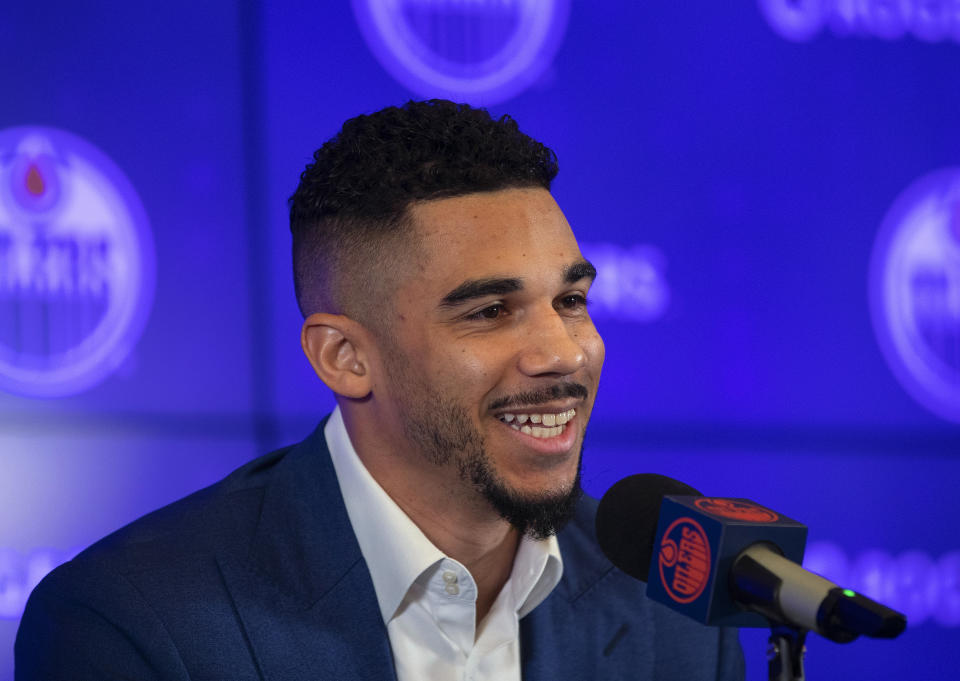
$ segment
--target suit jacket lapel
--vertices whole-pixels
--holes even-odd
[[[381,617],[370,576],[349,522],[323,435],[324,421],[310,437],[287,453],[274,470],[264,491],[259,520],[248,548],[218,556],[221,573],[264,679],[270,681],[307,678],[349,681],[395,679],[395,674],[386,628]]]
[[[585,500],[580,506],[576,517],[558,536],[564,563],[563,578],[549,597],[521,621],[521,652],[524,681],[555,681],[559,679],[617,679],[628,673],[630,678],[653,678],[653,651],[643,637],[637,644],[637,627],[645,627],[644,616],[637,617],[642,589],[637,581],[637,603],[624,603],[624,590],[608,588],[615,569],[599,551],[594,538],[595,501]],[[629,669],[623,666],[625,646],[631,646]]]

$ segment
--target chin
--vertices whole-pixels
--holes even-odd
[[[531,493],[516,492],[503,494],[504,490],[486,490],[486,496],[501,516],[520,532],[536,540],[541,540],[556,534],[565,526],[574,515],[579,501],[583,494],[578,474],[571,483],[560,489],[554,487],[552,491],[545,491],[541,489]]]
[[[475,459],[465,472],[473,484],[497,512],[517,530],[535,539],[543,539],[557,533],[573,516],[582,493],[580,485],[580,451],[570,457],[570,469],[562,474],[556,470],[525,476],[523,481],[502,476],[484,459]]]

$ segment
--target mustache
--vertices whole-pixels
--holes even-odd
[[[584,399],[588,398],[589,392],[586,387],[578,383],[561,383],[540,390],[523,392],[496,399],[490,403],[490,410],[502,409],[507,407],[532,406],[543,404],[559,399],[569,397]]]

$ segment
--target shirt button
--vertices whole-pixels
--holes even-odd
[[[449,595],[454,596],[459,594],[459,586],[455,583],[446,583],[445,590]]]
[[[449,570],[443,572],[442,577],[444,581],[447,585],[456,584],[458,580],[457,574]]]

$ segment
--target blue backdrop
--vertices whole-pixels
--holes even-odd
[[[960,474],[960,22],[951,2],[764,0],[730,3],[597,3],[574,0],[435,0],[238,3],[4,3],[0,11],[0,680],[12,679],[12,645],[23,600],[43,573],[78,549],[144,513],[215,480],[258,453],[303,437],[333,404],[299,350],[299,325],[290,272],[286,201],[311,153],[349,117],[413,98],[441,95],[488,106],[557,150],[561,169],[554,193],[600,274],[592,307],[607,345],[606,369],[586,449],[585,487],[597,496],[624,474],[660,471],[714,495],[750,497],[810,525],[809,565],[908,612],[911,627],[895,642],[809,643],[808,678],[934,679],[960,666],[960,535],[953,525]],[[743,632],[749,679],[765,678],[765,632]],[[84,347],[85,335],[111,323],[117,334]],[[110,313],[128,299],[129,315]]]

